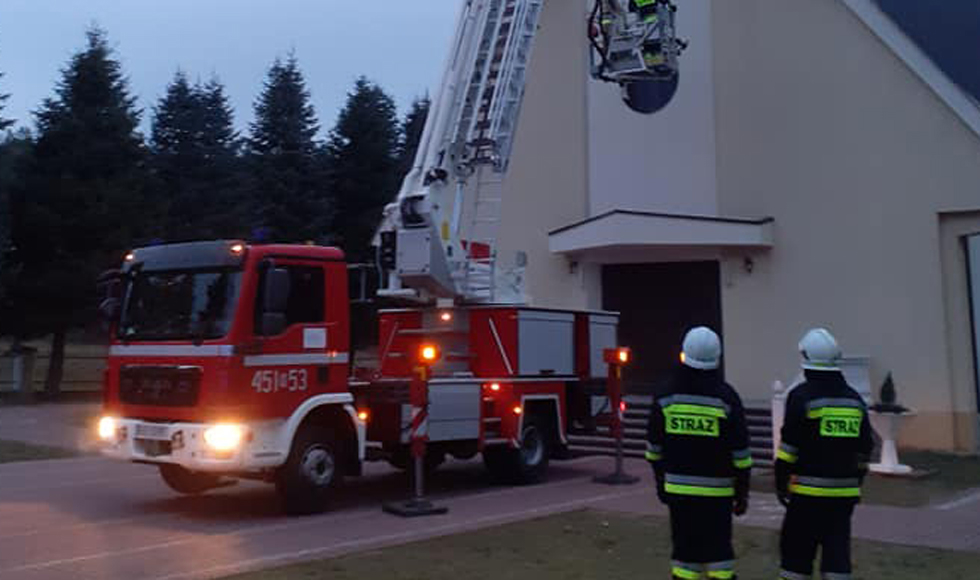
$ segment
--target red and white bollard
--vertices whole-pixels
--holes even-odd
[[[622,393],[622,368],[629,362],[631,355],[630,349],[620,348],[604,350],[604,359],[608,366],[607,385],[608,396],[612,410],[611,432],[616,441],[615,460],[615,471],[608,475],[595,477],[594,482],[612,485],[625,485],[637,483],[640,479],[623,471],[623,423],[625,411],[625,404]]]
[[[431,370],[431,364],[438,359],[438,350],[435,346],[425,345],[420,350],[419,365],[415,370],[410,384],[409,399],[412,410],[410,429],[411,439],[410,448],[414,466],[414,493],[411,499],[398,502],[390,502],[383,505],[383,511],[404,517],[415,517],[448,513],[448,508],[444,506],[437,506],[427,499],[424,492],[424,461],[428,436],[428,386]]]

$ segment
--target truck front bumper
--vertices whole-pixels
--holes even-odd
[[[179,465],[193,471],[215,473],[237,473],[256,472],[277,467],[285,462],[287,454],[281,447],[282,422],[241,425],[243,432],[240,444],[232,451],[215,451],[205,441],[204,432],[213,425],[197,423],[172,423],[150,422],[133,419],[117,419],[116,434],[114,440],[103,442],[102,454],[117,459],[138,462]]]

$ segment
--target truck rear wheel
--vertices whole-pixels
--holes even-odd
[[[550,449],[548,431],[545,422],[535,418],[529,418],[523,426],[520,446],[517,450],[509,447],[490,448],[483,452],[484,462],[492,478],[496,481],[519,484],[529,484],[541,481],[547,472],[550,458]]]
[[[164,464],[159,466],[159,471],[163,481],[173,490],[184,495],[198,495],[212,489],[223,486],[220,477],[215,475],[190,471],[181,466],[172,464]]]
[[[342,461],[337,452],[339,448],[331,431],[315,425],[306,425],[300,429],[295,438],[286,464],[282,466],[277,474],[276,487],[285,512],[292,515],[301,515],[319,513],[325,509],[329,495],[342,478]]]

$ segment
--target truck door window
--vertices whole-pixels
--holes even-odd
[[[324,271],[322,267],[312,266],[284,265],[277,264],[277,268],[286,269],[290,275],[290,287],[286,310],[287,326],[298,324],[312,324],[324,322],[325,286]],[[260,333],[260,322],[262,315],[262,306],[264,302],[265,270],[263,270],[259,278],[255,306],[256,334]]]

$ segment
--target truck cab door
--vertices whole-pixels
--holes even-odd
[[[283,417],[309,397],[336,391],[344,386],[337,384],[336,377],[346,375],[347,352],[338,352],[333,343],[341,344],[341,337],[330,335],[340,331],[336,322],[328,319],[326,269],[321,263],[298,260],[279,259],[264,264],[257,276],[254,308],[253,329],[257,347],[243,357],[243,364],[249,383],[249,389],[257,408],[268,416]],[[339,372],[330,367],[340,366]]]

